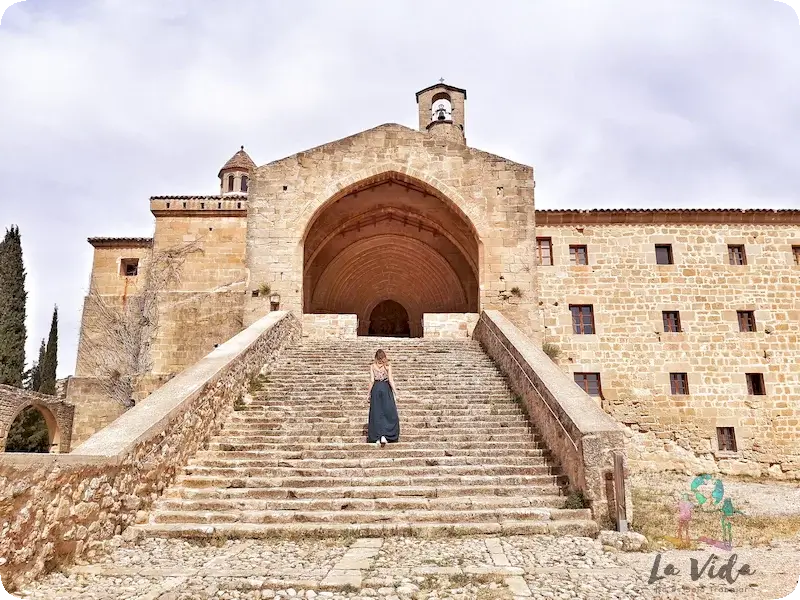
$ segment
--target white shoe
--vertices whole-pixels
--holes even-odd
[[[379,444],[380,442],[381,447],[385,446],[387,442],[387,441],[384,435],[380,439]]]
[[[381,446],[381,442],[382,441],[378,440],[375,442],[376,448]]]

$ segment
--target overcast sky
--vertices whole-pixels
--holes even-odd
[[[0,227],[20,225],[28,277],[28,358],[32,360],[47,329],[54,302],[60,309],[59,377],[73,373],[81,310],[92,263],[88,236],[150,236],[154,225],[147,203],[150,195],[217,193],[217,169],[243,144],[258,165],[389,121],[416,128],[415,92],[444,77],[447,83],[468,89],[466,132],[468,144],[536,167],[538,208],[681,207],[800,208],[800,24],[792,8],[774,0],[481,1],[229,0],[27,0],[8,9],[0,26]]]

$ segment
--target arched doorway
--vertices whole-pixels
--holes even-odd
[[[303,305],[305,313],[326,314],[357,314],[359,335],[370,335],[380,327],[398,326],[407,336],[422,336],[422,318],[424,313],[456,313],[479,312],[479,242],[474,227],[451,201],[425,183],[404,174],[386,171],[354,184],[326,204],[310,222],[303,240]],[[377,316],[382,325],[373,325],[373,312],[379,309]],[[381,304],[388,300],[398,305]]]
[[[368,335],[374,336],[395,337],[410,337],[410,325],[408,313],[402,305],[392,300],[386,300],[379,303],[372,311],[369,318]]]

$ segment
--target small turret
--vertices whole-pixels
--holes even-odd
[[[420,131],[427,132],[434,137],[466,143],[464,131],[464,106],[466,98],[466,90],[445,84],[443,78],[439,83],[419,91],[416,95],[418,106]]]
[[[218,175],[222,184],[220,190],[221,195],[232,194],[248,194],[249,178],[250,171],[256,167],[249,155],[244,151],[243,145],[225,164],[221,169]]]

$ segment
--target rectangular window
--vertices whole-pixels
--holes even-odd
[[[537,244],[537,254],[540,265],[553,266],[552,247],[552,242],[551,238],[537,238],[536,242]]]
[[[655,247],[656,257],[656,261],[658,265],[665,265],[674,264],[673,258],[672,245],[670,244],[656,244]]]
[[[795,265],[800,265],[800,245],[794,245],[796,246],[792,246],[792,251]]]
[[[733,427],[717,427],[718,449],[721,451],[737,452],[737,448],[735,436],[735,431]]]
[[[128,258],[126,259],[121,259],[121,275],[127,277],[134,277],[138,275],[138,270],[139,258]]]
[[[765,383],[764,382],[764,377],[762,373],[747,373],[746,375],[748,392],[749,395],[766,395]]]
[[[569,245],[570,256],[570,260],[571,264],[580,265],[588,265],[588,253],[586,245]]]
[[[574,373],[574,381],[589,395],[595,397],[601,397],[602,395],[600,377],[600,373]]]
[[[682,331],[681,327],[679,311],[663,311],[662,314],[664,329],[665,332],[680,332]]]
[[[754,311],[737,311],[737,316],[739,327],[740,332],[756,332],[756,324],[755,320]]]
[[[578,334],[595,334],[595,328],[593,312],[593,305],[570,305],[570,310],[572,315],[573,329],[573,333]]]
[[[671,395],[689,395],[688,377],[688,373],[670,373],[670,377]]]
[[[728,245],[728,254],[729,264],[734,265],[746,265],[745,245]]]

